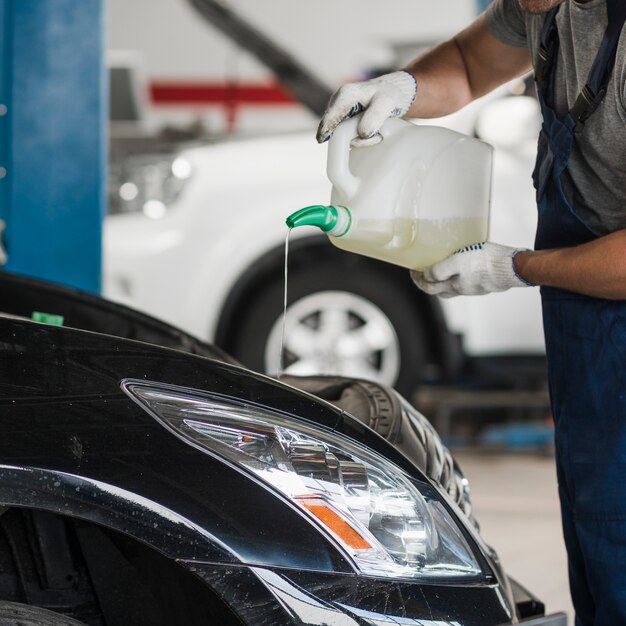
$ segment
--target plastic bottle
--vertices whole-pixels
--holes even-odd
[[[315,225],[328,234],[332,243],[340,248],[413,269],[421,269],[443,259],[458,249],[488,239],[492,160],[492,147],[477,139],[440,127],[414,124],[397,118],[388,119],[380,130],[382,141],[375,146],[351,147],[359,115],[339,125],[329,143],[327,172],[332,185],[331,206],[314,205],[296,212],[287,219],[287,226]]]

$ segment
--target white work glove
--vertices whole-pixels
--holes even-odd
[[[445,298],[461,295],[483,295],[488,293],[504,291],[514,287],[533,286],[516,273],[514,262],[515,255],[524,249],[513,248],[489,242],[484,242],[465,247],[443,260],[421,271],[411,270],[411,277],[418,288],[431,295],[438,295]]]
[[[343,85],[332,97],[318,128],[317,139],[320,144],[330,138],[338,124],[364,109],[364,111],[357,130],[359,137],[353,141],[353,145],[373,145],[379,142],[381,138],[378,131],[388,117],[400,117],[407,113],[416,96],[417,86],[415,78],[408,71],[400,70],[367,81]]]

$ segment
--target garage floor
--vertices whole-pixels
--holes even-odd
[[[567,611],[569,620],[573,625],[573,611],[568,591],[566,554],[561,533],[559,506],[553,458],[549,455],[516,453],[470,452],[453,450],[454,455],[470,482],[475,513],[485,540],[496,549],[507,572],[543,600],[546,606],[546,612]]]

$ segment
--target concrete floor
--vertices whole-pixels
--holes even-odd
[[[476,519],[480,524],[483,537],[498,553],[506,571],[543,601],[546,606],[546,612],[566,611],[569,616],[569,623],[573,624],[573,611],[569,594],[567,578],[567,560],[561,532],[560,517],[554,463],[554,459],[548,455],[533,454],[453,451],[470,484]]]

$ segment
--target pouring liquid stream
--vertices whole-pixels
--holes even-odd
[[[287,300],[288,286],[288,258],[289,238],[292,228],[288,228],[288,229],[285,241],[284,283],[283,312],[280,348],[278,364],[278,369],[277,376],[280,377],[284,372],[284,350],[286,327]]]

